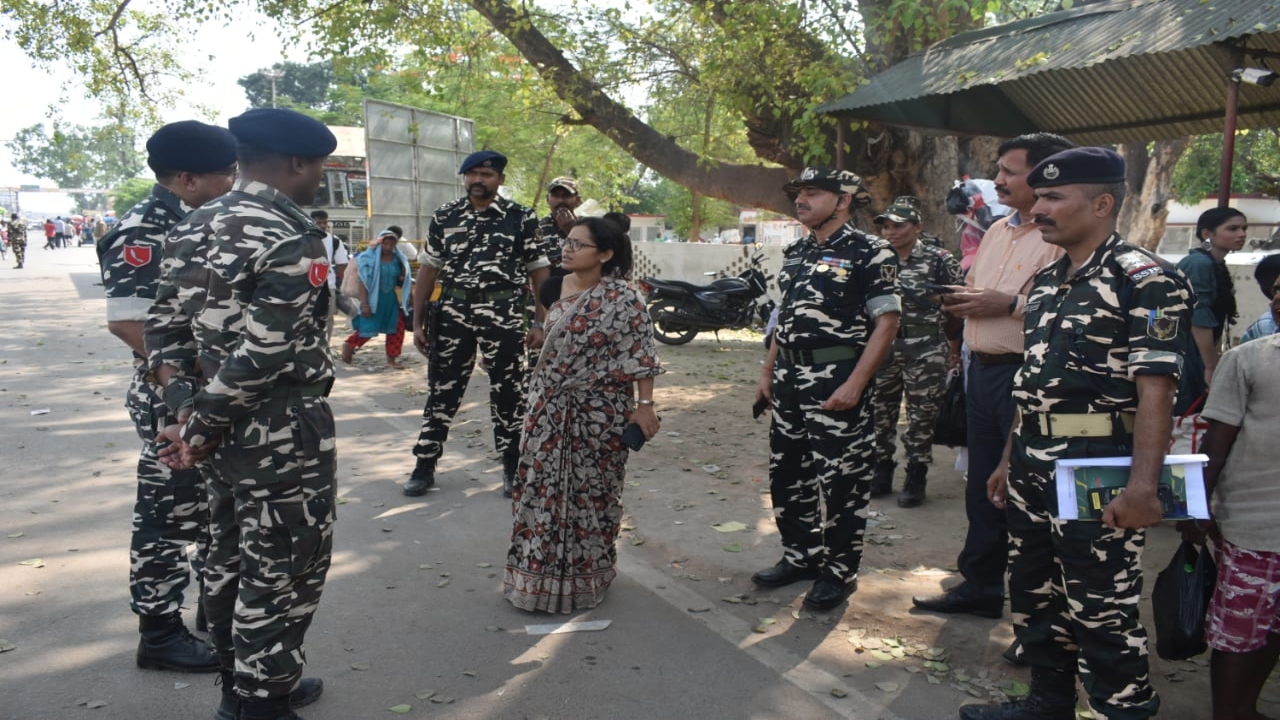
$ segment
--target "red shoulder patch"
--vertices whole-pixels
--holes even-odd
[[[142,267],[147,265],[151,262],[153,254],[151,246],[145,245],[126,245],[123,249],[123,260],[128,264],[134,267]]]
[[[327,263],[313,262],[309,269],[308,278],[311,284],[315,287],[319,287],[325,283],[327,279],[329,271],[329,266]]]

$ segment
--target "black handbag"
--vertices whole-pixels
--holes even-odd
[[[1207,648],[1205,637],[1208,607],[1216,583],[1217,569],[1207,546],[1198,547],[1184,540],[1180,544],[1168,566],[1157,576],[1152,595],[1157,655],[1167,660],[1184,660],[1203,653]]]
[[[934,444],[955,447],[967,446],[966,402],[963,373],[958,371],[951,374],[947,381],[946,387],[935,423],[933,439]]]

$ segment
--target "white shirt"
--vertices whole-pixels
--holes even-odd
[[[345,266],[349,264],[349,254],[344,244],[333,235],[329,234],[325,239],[328,258],[331,267],[336,269],[339,266]],[[328,274],[328,282],[331,290],[337,291],[337,272],[332,272]]]

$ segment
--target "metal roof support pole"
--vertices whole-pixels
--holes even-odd
[[[845,169],[844,165],[845,145],[846,141],[845,134],[845,123],[848,121],[846,117],[837,115],[836,120],[836,139],[835,162],[835,167],[840,170]]]
[[[1230,52],[1231,61],[1227,76],[1226,114],[1224,124],[1218,207],[1227,207],[1230,201],[1238,111],[1240,83],[1233,75],[1231,71],[1242,66],[1245,54],[1238,48],[1232,48]]]

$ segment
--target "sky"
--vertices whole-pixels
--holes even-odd
[[[239,78],[283,60],[307,62],[306,53],[298,48],[282,49],[277,38],[285,32],[271,20],[258,14],[246,12],[230,26],[207,25],[200,28],[190,42],[191,47],[199,48],[202,55],[214,55],[212,61],[191,64],[197,75],[196,85],[187,92],[191,100],[215,111],[218,116],[210,117],[186,104],[163,112],[165,122],[196,119],[222,124],[248,107],[243,90],[236,82]],[[3,145],[21,129],[36,123],[48,123],[48,107],[58,99],[60,87],[72,79],[70,73],[59,69],[52,73],[34,67],[13,41],[0,40],[0,67],[4,68],[5,111],[0,114],[0,187],[30,184],[52,187],[55,183],[25,175],[13,167],[11,153]],[[22,193],[20,200],[23,212],[65,214],[71,209],[71,197],[60,193]],[[73,80],[62,109],[62,118],[74,124],[94,124],[98,116],[92,103],[74,99],[83,93]],[[25,102],[13,102],[20,97]]]

